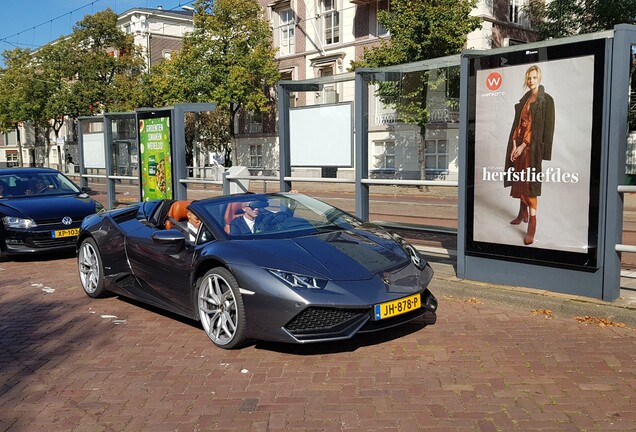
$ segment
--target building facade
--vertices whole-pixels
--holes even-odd
[[[390,0],[259,0],[272,29],[278,67],[283,80],[300,80],[346,74],[352,61],[361,59],[365,51],[391,35],[377,20],[379,10],[390,11]],[[456,179],[457,170],[458,118],[458,96],[451,87],[430,92],[427,103],[431,106],[429,123],[425,129],[399,121],[395,108],[375,96],[375,88],[369,92],[369,157],[370,177],[381,177],[411,179],[422,178],[422,173],[428,178]],[[193,11],[165,11],[160,9],[134,8],[120,14],[118,24],[122,30],[133,35],[135,43],[141,48],[147,68],[171,56],[180,47],[183,36],[193,30]],[[247,166],[252,174],[276,174],[278,170],[278,138],[275,94],[271,94],[272,105],[269,113],[242,112],[235,121],[236,143],[233,164]],[[467,48],[486,49],[533,41],[537,38],[523,10],[528,0],[480,0],[472,13],[482,19],[482,28],[468,35]],[[353,79],[326,86],[320,92],[303,92],[292,95],[291,106],[325,105],[355,101]],[[70,160],[77,161],[75,123],[64,125],[48,156],[51,166],[61,168]],[[24,165],[41,165],[45,159],[34,128],[26,124],[20,127]],[[295,175],[315,177],[328,176],[353,177],[353,167],[294,167]],[[17,163],[17,133],[4,134],[0,144],[0,167]]]
[[[347,73],[352,61],[361,59],[365,50],[377,45],[384,38],[390,38],[390,34],[378,21],[378,11],[390,11],[390,0],[259,0],[271,25],[279,69],[283,80],[302,80]],[[408,179],[430,178],[457,179],[458,113],[458,93],[451,88],[429,92],[427,103],[430,107],[429,125],[424,129],[411,124],[400,123],[395,109],[378,98],[372,89],[369,99],[369,176]],[[480,0],[472,13],[482,19],[482,27],[468,35],[466,47],[472,49],[487,49],[535,41],[538,35],[530,27],[524,8],[529,0]],[[237,138],[236,164],[247,166],[252,174],[272,174],[278,169],[278,137],[274,112],[268,115],[245,113],[236,123]],[[349,102],[354,100],[354,81],[326,85],[321,92],[303,92],[292,96],[291,107]],[[293,167],[294,175],[314,177],[335,175],[344,178],[353,178],[353,167]],[[426,167],[422,174],[419,167]]]

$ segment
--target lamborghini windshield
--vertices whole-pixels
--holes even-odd
[[[329,230],[349,229],[361,224],[356,218],[326,203],[304,195],[295,193],[266,195],[258,194],[243,195],[221,200],[214,200],[207,203],[202,203],[205,211],[215,223],[231,237],[266,237],[274,235],[278,237],[282,234],[300,235]]]

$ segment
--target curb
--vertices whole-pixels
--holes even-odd
[[[620,298],[614,302],[606,302],[595,298],[556,293],[549,291],[524,287],[500,285],[457,278],[455,269],[456,259],[456,251],[439,248],[417,246],[417,249],[424,253],[435,273],[430,286],[431,290],[437,297],[444,296],[466,301],[474,299],[481,300],[487,303],[520,308],[528,311],[548,309],[552,311],[554,316],[565,317],[591,317],[610,320],[613,324],[623,324],[628,327],[636,329],[636,292],[630,292],[624,297],[622,291]]]

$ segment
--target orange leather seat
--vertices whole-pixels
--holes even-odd
[[[173,228],[174,224],[172,220],[179,222],[186,222],[188,218],[187,215],[188,212],[187,207],[190,205],[191,201],[182,200],[184,201],[175,201],[171,206],[168,212],[167,217],[165,223],[165,228],[169,229]]]
[[[230,224],[235,218],[240,217],[243,213],[243,202],[232,202],[227,205],[225,213],[225,225],[224,229],[227,234],[231,233],[230,232]]]

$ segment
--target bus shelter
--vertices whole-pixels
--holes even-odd
[[[98,116],[82,117],[78,118],[78,137],[80,160],[80,185],[86,187],[90,187],[93,192],[105,195],[103,204],[109,209],[147,199],[167,198],[172,199],[186,199],[186,185],[188,174],[186,166],[185,117],[187,113],[196,113],[215,110],[216,104],[200,104],[192,103],[160,108],[143,108],[129,113],[108,113]]]
[[[633,186],[625,185],[627,141],[636,129],[633,79],[636,47],[636,26],[621,25],[610,31],[483,51],[464,51],[461,55],[383,68],[356,70],[353,77],[327,77],[278,83],[280,159],[280,190],[291,190],[294,182],[310,180],[293,175],[299,164],[307,164],[309,152],[300,131],[313,131],[310,142],[323,164],[337,167],[337,179],[316,179],[352,183],[355,187],[355,215],[367,221],[374,211],[373,187],[384,186],[429,188],[448,187],[457,189],[456,225],[426,226],[422,229],[455,231],[457,235],[457,275],[462,278],[613,300],[620,295],[621,252],[635,252],[635,247],[621,244],[623,232],[623,193],[636,191]],[[528,75],[540,80],[542,112],[534,113],[535,125],[543,124],[542,132],[529,129],[535,137],[534,148],[541,153],[542,164],[511,165],[513,142],[525,133],[516,126],[528,87]],[[345,97],[315,109],[308,122],[298,102],[315,100],[329,89]],[[541,191],[523,192],[524,199],[510,188],[520,180],[528,184],[541,184]],[[353,95],[351,114],[337,105]],[[323,129],[343,130],[335,140],[324,134]],[[434,219],[443,222],[440,209],[430,208]],[[338,142],[339,148],[330,149],[329,142]],[[352,130],[341,124],[344,117]],[[400,215],[402,220],[415,205]],[[337,124],[334,113],[341,109]]]

